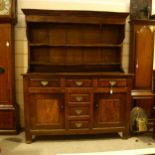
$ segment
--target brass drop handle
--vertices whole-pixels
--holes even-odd
[[[113,90],[111,86],[110,91],[111,96],[113,94]]]
[[[110,94],[113,94],[113,88],[116,84],[116,81],[109,81],[110,87]]]
[[[82,123],[75,123],[75,126],[78,128],[82,127]]]
[[[81,109],[77,109],[76,111],[75,109],[75,113],[78,115],[80,115],[83,111]]]
[[[83,81],[75,81],[76,86],[82,86],[83,85]]]
[[[10,45],[9,41],[6,42],[6,47],[9,47]]]
[[[45,80],[41,81],[41,85],[44,86],[46,86],[50,83],[47,81],[43,81]]]
[[[76,102],[77,101],[79,102],[83,100],[83,97],[81,96],[77,96],[76,98]]]

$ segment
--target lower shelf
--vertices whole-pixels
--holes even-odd
[[[147,90],[132,90],[131,95],[133,99],[137,99],[142,98],[140,99],[145,98],[143,99],[147,98],[151,98],[155,97],[155,93],[151,92],[153,91]]]

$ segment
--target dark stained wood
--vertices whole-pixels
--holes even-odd
[[[100,70],[107,70],[107,66],[109,70],[121,70],[121,66],[120,62],[122,42],[124,37],[124,25],[116,25],[112,26],[108,24],[107,26],[98,24],[93,25],[89,23],[87,24],[65,24],[59,23],[53,24],[39,25],[39,27],[37,23],[28,23],[28,37],[30,41],[30,51],[31,49],[30,58],[31,62],[30,63],[29,70],[34,72],[35,71],[37,72],[39,66],[39,72],[45,72],[49,71],[49,67],[51,72],[64,71],[72,71],[72,67],[74,72],[75,70],[79,71],[87,71]],[[44,58],[42,55],[42,51],[44,51]],[[36,40],[35,38],[36,34],[38,36]],[[95,50],[97,52],[92,52]]]
[[[0,44],[1,49],[0,51],[1,55],[0,60],[0,67],[4,69],[4,71],[1,75],[0,73],[0,88],[1,86],[0,93],[0,100],[2,101],[6,101],[10,100],[11,97],[12,99],[12,95],[10,91],[4,91],[5,89],[9,90],[10,88],[11,81],[9,79],[10,75],[11,77],[9,69],[10,63],[7,61],[9,56],[10,56],[11,47],[12,46],[8,47],[5,45],[8,40],[9,45],[11,41],[11,31],[12,29],[10,24],[1,24],[0,27],[0,38],[2,38],[4,39],[1,39]],[[7,101],[6,104],[8,104]]]
[[[114,24],[123,25],[125,24],[125,20],[124,20],[129,14],[130,13],[125,13],[107,12],[85,11],[81,11],[63,10],[52,10],[52,13],[51,10],[46,10],[28,9],[22,9],[22,10],[26,16],[26,21],[29,22],[33,22],[38,23],[36,22],[57,23],[88,23],[93,24],[97,23],[97,24],[101,23],[113,25]]]
[[[155,22],[151,20],[134,20],[130,22],[131,27],[130,40],[130,57],[129,66],[129,70],[131,73],[135,73],[137,69],[136,70],[137,60],[139,60],[137,64],[141,64],[137,66],[139,71],[141,74],[139,75],[135,75],[137,76],[141,76],[141,77],[143,79],[144,77],[148,79],[150,83],[150,80],[152,78],[153,64],[153,51],[154,47],[153,43],[154,37],[154,32],[152,28],[154,28],[151,26],[154,26]],[[146,70],[145,66],[146,64],[148,73],[146,75]],[[150,87],[150,84],[149,85],[146,87]],[[145,76],[142,76],[140,75],[144,75],[145,74]],[[146,39],[147,37],[148,39],[148,40]],[[137,53],[138,51],[139,53],[139,54]],[[144,79],[143,82],[145,82]],[[149,61],[147,60],[150,59]],[[142,81],[141,84],[142,86]]]
[[[32,135],[48,135],[91,134],[111,132],[123,132],[123,137],[127,138],[129,131],[129,111],[131,107],[131,96],[130,96],[132,80],[132,75],[128,73],[123,72],[121,59],[122,55],[122,47],[125,34],[124,30],[125,26],[125,20],[128,14],[128,13],[99,12],[87,11],[72,11],[36,10],[27,10],[23,10],[26,16],[27,32],[28,43],[29,49],[28,53],[29,57],[28,63],[29,67],[27,73],[23,75],[24,85],[24,104],[25,114],[26,142],[28,143],[32,142]],[[95,107],[99,104],[98,111]]]
[[[154,43],[153,37],[153,33],[150,27],[144,26],[136,32],[136,57],[137,57],[135,77],[135,84],[134,84],[136,89],[148,89],[152,87],[152,75],[153,53],[153,47],[148,45],[153,45]],[[147,74],[145,74],[146,72],[147,70]],[[146,76],[141,76],[144,75]]]
[[[56,11],[52,10],[52,12],[47,10],[24,10],[22,11],[26,14],[27,30],[27,35],[29,42],[29,50],[31,51],[29,54],[29,72],[59,72],[83,71],[83,72],[90,71],[101,71],[99,70],[108,71],[112,71],[116,70],[118,71],[122,71],[121,60],[122,48],[122,44],[124,37],[125,19],[129,13],[98,12],[86,11]],[[44,56],[42,56],[42,51],[44,51]]]
[[[133,103],[134,106],[137,105],[143,108],[146,113],[147,113],[149,120],[149,126],[152,126],[152,124],[154,117],[153,111],[154,103],[153,81],[153,70],[154,40],[154,28],[155,22],[152,20],[133,20],[129,23],[131,23],[130,44],[130,53],[129,68],[130,72],[135,74],[133,81],[133,89],[132,93]]]
[[[16,103],[15,98],[15,80],[14,59],[14,26],[16,19],[15,10],[15,6],[16,1],[12,1],[13,3],[12,2],[13,7],[11,7],[11,13],[9,16],[5,15],[1,15],[0,18],[0,67],[2,72],[0,74],[0,134],[14,134],[18,132],[19,127],[19,123],[18,106]]]
[[[113,95],[102,93],[104,94],[97,94],[96,97],[95,102],[96,100],[95,109],[96,109],[94,113],[95,120],[94,123],[95,127],[102,128],[100,127],[107,126],[118,126],[119,123],[120,127],[124,121],[123,119],[125,119],[123,110],[125,109],[126,104],[124,104],[126,101],[126,96],[123,94],[113,94]]]
[[[38,93],[35,95],[31,95],[30,97],[30,101],[31,101],[29,106],[31,106],[30,114],[32,118],[31,121],[31,125],[32,129],[47,128],[47,129],[50,128],[55,129],[64,128],[64,108],[63,110],[64,102],[63,95],[59,94],[56,93],[51,95],[52,94],[38,94]]]
[[[10,109],[12,110],[5,109],[7,110],[0,110],[0,118],[1,122],[0,120],[0,126],[1,130],[11,130],[9,131],[14,130],[15,130],[16,126],[16,121],[15,120],[16,114],[15,113],[15,109]]]

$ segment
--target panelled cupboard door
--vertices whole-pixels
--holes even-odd
[[[139,27],[139,29],[137,29],[135,39],[136,60],[135,71],[135,89],[151,89],[152,87],[152,79],[153,61],[153,46],[154,42],[153,37],[153,31],[151,28],[151,26],[144,26],[146,25]]]
[[[94,122],[94,127],[102,128],[103,127],[113,127],[122,126],[126,119],[125,117],[126,113],[127,112],[123,110],[125,110],[127,105],[126,98],[126,94],[122,94],[118,93],[120,94],[111,94],[113,95],[107,94],[97,94],[95,98],[94,117],[95,121]]]
[[[11,25],[9,24],[0,24],[0,66],[1,72],[3,69],[3,72],[0,73],[0,101],[4,104],[8,104],[10,100],[11,95],[10,92],[11,76],[13,75],[9,75],[10,73],[9,68],[11,68],[10,64],[11,64],[10,60],[11,50]]]
[[[29,119],[30,119],[31,128],[34,129],[60,129],[64,128],[64,102],[63,95],[61,94],[31,94],[30,97],[29,109],[30,115]]]

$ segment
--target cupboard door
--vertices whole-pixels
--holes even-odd
[[[3,104],[8,104],[10,100],[11,94],[10,95],[11,87],[10,88],[11,80],[11,76],[12,76],[10,72],[12,65],[11,67],[11,63],[12,59],[10,58],[11,54],[11,44],[10,40],[11,36],[11,25],[9,24],[0,24],[0,71],[1,69],[0,76],[0,101],[3,101]]]
[[[33,95],[31,93],[30,98],[30,105],[29,103],[30,116],[31,128],[34,129],[59,129],[64,128],[64,102],[63,95],[61,94],[39,94]]]
[[[94,122],[94,126],[97,127],[109,127],[122,126],[125,121],[126,116],[125,118],[126,110],[125,112],[126,106],[126,95],[124,94],[112,94],[114,95],[106,94],[97,94],[95,98],[94,117],[95,121]]]
[[[143,26],[136,31],[135,44],[136,57],[135,72],[135,89],[151,89],[152,87],[152,79],[153,61],[153,43],[154,45],[153,36],[153,32],[149,26]],[[147,71],[147,75],[146,73]]]

